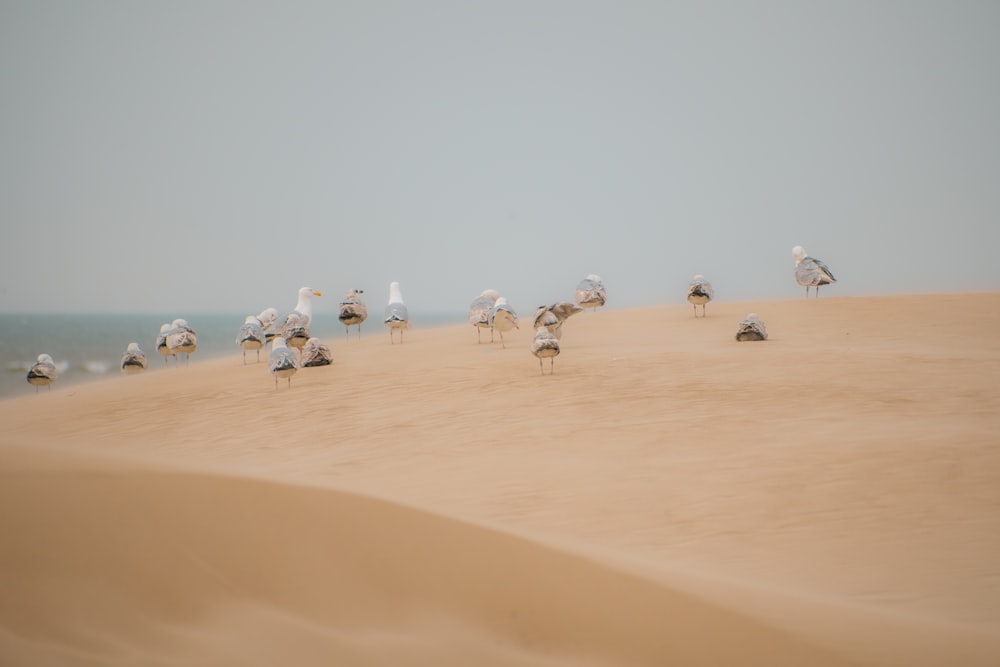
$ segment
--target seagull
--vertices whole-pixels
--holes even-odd
[[[591,273],[576,286],[576,304],[583,308],[597,308],[606,304],[606,291],[600,276]]]
[[[295,309],[282,320],[280,327],[280,335],[285,339],[288,346],[301,349],[310,336],[309,331],[312,315],[312,304],[311,300],[313,296],[322,296],[322,293],[309,287],[303,287],[298,290],[298,299]]]
[[[799,285],[805,286],[807,299],[809,295],[809,286],[816,286],[815,294],[818,298],[818,291],[820,286],[835,283],[836,279],[830,269],[821,260],[808,256],[803,246],[795,246],[791,251],[796,264],[794,274]]]
[[[514,310],[510,307],[506,298],[501,296],[496,299],[496,300],[488,316],[488,326],[500,333],[502,346],[505,348],[503,332],[518,328],[518,317]]]
[[[189,326],[186,320],[179,318],[173,321],[170,329],[166,334],[166,343],[170,353],[177,358],[177,353],[185,353],[185,365],[189,362],[190,354],[197,350],[197,339],[195,331]]]
[[[550,358],[550,374],[554,373],[554,359],[560,352],[560,345],[559,341],[554,334],[549,331],[545,326],[538,326],[535,337],[531,345],[531,353],[539,359],[540,371],[544,376],[544,370],[542,358]]]
[[[310,337],[301,351],[301,363],[302,367],[312,367],[330,365],[333,361],[333,356],[328,346],[324,345],[320,339],[316,337]]]
[[[126,374],[136,374],[144,371],[147,367],[147,359],[145,354],[140,348],[138,342],[133,342],[128,345],[126,352],[122,355],[120,364],[122,372]]]
[[[745,319],[738,324],[738,329],[735,337],[737,341],[762,341],[767,339],[767,332],[765,326],[756,313],[749,313]]]
[[[714,298],[714,291],[710,283],[700,274],[696,274],[688,286],[687,295],[687,299],[693,306],[696,318],[697,316],[697,306],[702,305],[702,317],[705,317],[705,305]]]
[[[278,322],[278,311],[272,307],[268,307],[255,317],[260,323],[264,333],[265,339],[265,343],[269,342],[280,333],[280,326]]]
[[[553,334],[557,339],[561,339],[562,335],[562,326],[566,319],[575,314],[583,311],[583,308],[569,302],[564,301],[545,306],[540,306],[536,311],[533,327],[545,326],[549,332]]]
[[[257,361],[260,362],[260,350],[266,343],[266,337],[263,327],[259,318],[251,315],[246,317],[244,323],[240,328],[237,335],[236,340],[237,345],[243,350],[243,363],[246,364],[246,351],[251,350],[255,350],[257,354]]]
[[[360,331],[361,325],[366,319],[368,315],[367,308],[359,296],[363,294],[363,290],[352,289],[348,292],[344,299],[340,302],[338,317],[339,321],[345,325],[345,329],[349,339],[349,327],[356,324],[358,328],[358,338],[360,338]]]
[[[51,384],[57,379],[59,372],[51,356],[44,353],[37,356],[36,362],[32,364],[27,373],[26,378],[27,382],[35,387],[37,394],[39,386],[47,386],[51,391]]]
[[[177,358],[175,353],[170,350],[167,344],[167,333],[172,329],[172,325],[169,323],[165,323],[161,325],[159,334],[157,336],[155,346],[157,350],[163,357],[166,365],[169,365],[169,357],[173,356],[176,362]]]
[[[296,373],[300,366],[296,353],[288,348],[285,339],[279,335],[274,338],[268,361],[268,365],[269,371],[275,376],[275,387],[277,390],[279,378],[287,378],[289,389],[292,375]]]
[[[389,328],[391,342],[394,342],[393,335],[393,330],[400,329],[400,341],[402,344],[403,329],[407,327],[409,321],[408,310],[404,303],[401,295],[399,282],[393,281],[390,285],[390,294],[388,303],[384,311],[384,322]]]
[[[477,331],[477,343],[481,343],[481,330],[484,328],[489,328],[491,332],[491,342],[493,342],[493,330],[489,323],[489,314],[495,303],[499,297],[499,293],[496,290],[488,289],[482,292],[477,298],[473,300],[469,307],[468,316],[469,323],[475,327]]]

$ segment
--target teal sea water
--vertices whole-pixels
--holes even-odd
[[[149,373],[165,369],[164,359],[155,351],[155,340],[161,325],[173,319],[157,315],[139,314],[0,314],[0,399],[37,391],[25,381],[28,368],[41,353],[52,355],[61,373],[51,390],[56,391],[79,383],[121,374],[120,360],[129,343],[137,341],[149,360]],[[209,358],[242,354],[235,342],[236,335],[245,318],[246,314],[181,315],[197,333],[198,349],[191,357],[191,365]],[[314,314],[311,332],[326,341],[343,340],[346,331],[334,314]],[[411,313],[411,325],[422,329],[466,322],[465,313]],[[378,314],[371,314],[361,328],[361,338],[373,336],[389,337]],[[357,335],[353,327],[350,335]]]

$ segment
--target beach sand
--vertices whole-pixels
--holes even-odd
[[[686,305],[579,313],[566,323],[554,375],[543,375],[529,352],[531,310],[521,305],[521,329],[506,334],[507,346],[478,344],[473,326],[409,330],[402,345],[389,345],[389,334],[348,340],[330,336],[334,366],[305,369],[276,389],[264,363],[243,366],[240,353],[164,372],[108,379],[0,401],[0,665],[523,665],[527,666],[710,665],[1000,665],[1000,293],[710,303],[702,320]],[[765,342],[735,342],[735,326],[750,310],[759,313],[771,336]]]

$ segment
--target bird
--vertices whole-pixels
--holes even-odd
[[[575,294],[576,300],[576,304],[583,308],[597,308],[606,304],[606,291],[600,276],[594,274],[590,274],[577,285]]]
[[[794,276],[798,284],[806,288],[806,295],[808,299],[810,286],[815,286],[815,296],[818,297],[819,286],[835,283],[837,280],[830,269],[821,261],[808,255],[802,246],[795,246],[792,250],[792,255],[795,262]]]
[[[172,325],[169,323],[165,323],[161,325],[159,333],[156,338],[155,347],[164,359],[165,365],[169,365],[169,357],[174,357],[176,363],[177,358],[176,354],[172,352],[167,344],[167,333],[172,329]]]
[[[178,353],[185,353],[185,365],[189,362],[190,354],[197,350],[197,340],[196,333],[188,324],[186,320],[179,318],[172,321],[170,330],[166,334],[166,344],[171,354],[177,358]]]
[[[44,353],[38,355],[37,359],[30,367],[27,373],[26,378],[27,382],[35,387],[37,394],[39,386],[47,386],[51,391],[51,384],[58,378],[59,372],[52,358],[49,354]]]
[[[313,367],[329,365],[333,363],[333,357],[329,347],[322,343],[321,339],[317,337],[310,337],[301,351],[301,363],[302,367]]]
[[[714,291],[711,285],[704,276],[700,274],[696,274],[688,285],[687,294],[687,300],[693,305],[695,316],[697,318],[697,306],[702,305],[702,317],[705,317],[705,305],[714,298]]]
[[[491,329],[499,331],[502,345],[505,348],[503,333],[518,328],[519,319],[516,313],[509,304],[505,297],[499,296],[496,300],[488,316],[488,325]]]
[[[122,372],[126,374],[136,374],[145,370],[148,364],[146,356],[137,342],[132,342],[127,347],[126,352],[122,355],[120,363]]]
[[[321,292],[308,287],[303,287],[298,290],[298,299],[294,310],[284,317],[280,326],[280,335],[286,340],[286,344],[291,347],[301,349],[310,336],[309,329],[312,317],[312,296],[322,296]]]
[[[251,350],[256,351],[258,364],[260,360],[260,350],[266,345],[266,336],[260,319],[256,316],[251,315],[246,317],[244,323],[239,329],[236,339],[236,343],[243,351],[243,363],[246,364],[246,351]]]
[[[583,311],[583,308],[569,302],[564,301],[545,306],[541,306],[536,310],[534,324],[535,328],[543,326],[559,340],[562,336],[562,326],[566,319],[575,314]]]
[[[481,343],[481,330],[485,328],[489,328],[491,332],[491,342],[493,342],[493,330],[489,323],[489,314],[500,294],[496,290],[488,289],[483,291],[480,295],[473,300],[469,307],[468,314],[469,323],[475,327],[477,331],[477,343]]]
[[[756,313],[749,313],[743,321],[739,322],[737,331],[735,337],[737,341],[762,341],[767,339],[767,332],[765,326]]]
[[[265,343],[271,342],[280,332],[280,327],[278,321],[278,312],[276,308],[272,307],[268,307],[263,310],[256,318],[260,323],[264,333],[265,339]]]
[[[545,326],[538,326],[536,330],[536,334],[531,345],[531,353],[539,359],[540,372],[544,376],[544,369],[542,360],[545,358],[550,358],[550,374],[554,373],[554,359],[560,352],[560,345],[559,341],[554,334],[549,331]]]
[[[300,364],[296,352],[288,348],[285,339],[279,335],[274,338],[268,361],[268,366],[269,370],[275,378],[275,387],[277,390],[279,378],[287,378],[289,389],[291,378],[300,367]]]
[[[366,306],[360,297],[364,290],[352,289],[346,295],[339,305],[338,320],[345,325],[345,329],[349,339],[349,327],[357,324],[358,338],[360,338],[360,331],[361,325],[367,318],[368,314]]]
[[[403,301],[401,294],[399,282],[394,281],[390,283],[390,293],[388,303],[384,311],[384,322],[389,329],[391,342],[394,343],[393,332],[396,328],[400,330],[400,343],[402,343],[403,331],[408,325],[409,321],[408,310]]]

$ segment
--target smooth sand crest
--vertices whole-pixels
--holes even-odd
[[[334,366],[304,370],[277,392],[264,364],[243,366],[240,354],[162,373],[116,378],[0,402],[1,532],[0,662],[15,664],[395,664],[649,664],[874,665],[997,664],[1000,654],[1000,455],[996,450],[1000,405],[1000,295],[991,293],[730,303],[716,301],[706,318],[694,319],[688,305],[580,314],[566,324],[555,375],[539,376],[527,330],[511,332],[506,345],[477,345],[473,326],[412,331],[402,346],[377,337],[332,343]],[[733,341],[736,323],[752,310],[767,323],[771,340],[752,344]]]

